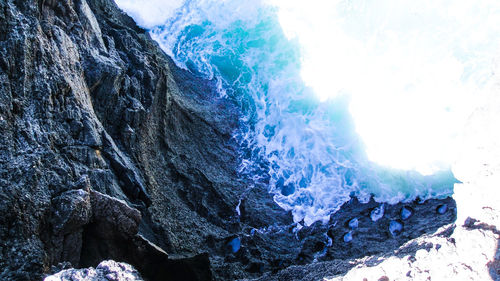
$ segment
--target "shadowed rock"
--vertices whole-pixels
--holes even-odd
[[[439,205],[436,210],[438,212],[436,213],[443,214],[447,211],[448,208],[446,204],[441,204],[443,205]]]

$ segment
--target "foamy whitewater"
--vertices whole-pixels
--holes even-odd
[[[117,0],[118,5],[133,16],[139,24],[150,30],[152,36],[179,66],[217,82],[220,94],[238,105],[244,113],[234,137],[241,145],[241,172],[268,186],[276,201],[282,208],[293,211],[294,221],[308,225],[318,220],[324,221],[353,195],[366,202],[372,194],[376,201],[392,203],[419,198],[443,197],[452,194],[455,181],[451,168],[459,152],[458,137],[468,117],[491,83],[500,41],[500,1],[447,1],[443,0],[403,1],[374,0],[314,1],[271,0],[263,1],[219,0],[156,1]]]

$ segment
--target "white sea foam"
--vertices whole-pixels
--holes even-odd
[[[152,28],[158,25],[165,23],[168,19],[172,17],[176,10],[182,6],[185,0],[150,0],[146,1],[138,0],[115,0],[116,4],[123,10],[133,17],[136,22],[140,25],[146,28]]]
[[[347,92],[352,96],[350,107],[357,131],[363,139],[370,159],[386,166],[429,174],[449,168],[456,158],[457,152],[456,138],[476,104],[477,96],[490,87],[486,85],[491,80],[493,69],[493,60],[500,46],[500,2],[489,0],[474,1],[426,0],[422,1],[404,0],[400,1],[380,0],[342,0],[332,1],[270,0],[279,10],[280,21],[288,37],[299,39],[303,52],[302,76],[307,85],[311,86],[322,100]]]

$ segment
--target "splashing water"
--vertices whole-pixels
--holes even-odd
[[[474,99],[490,81],[492,60],[500,41],[500,4],[490,1],[403,1],[344,0],[340,1],[291,1],[194,0],[170,2],[167,13],[152,13],[142,1],[118,0],[118,4],[133,15],[140,24],[151,29],[152,36],[181,67],[217,81],[220,94],[239,105],[243,113],[240,129],[234,134],[242,149],[242,171],[267,184],[277,203],[286,210],[291,210],[296,222],[303,220],[307,226],[317,220],[325,220],[353,195],[366,202],[373,193],[376,201],[392,203],[407,200],[450,195],[455,181],[450,169],[456,151],[455,138],[468,115],[474,108]]]

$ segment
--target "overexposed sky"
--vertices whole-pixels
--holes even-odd
[[[184,0],[150,0],[146,1],[138,0],[114,0],[120,8],[126,12],[135,19],[137,23],[143,27],[147,28],[151,28],[155,26],[159,25],[165,22],[168,18],[172,16],[174,11],[178,8],[182,6]]]
[[[382,165],[429,174],[448,167],[455,161],[459,150],[459,138],[466,121],[480,100],[490,89],[500,46],[500,2],[488,0],[471,1],[465,0],[341,0],[314,0],[310,1],[292,0],[269,0],[279,8],[280,23],[288,37],[298,39],[303,50],[302,76],[306,84],[314,89],[320,100],[325,100],[343,93],[351,96],[350,110],[355,122],[356,129],[366,145],[367,153],[370,159]]]
[[[458,138],[467,119],[481,99],[489,90],[500,48],[500,1],[496,0],[335,0],[267,0],[268,4],[276,6],[281,25],[287,36],[299,41],[303,57],[301,73],[304,82],[314,90],[321,101],[343,94],[351,96],[350,111],[353,117],[357,131],[365,144],[369,158],[382,165],[429,174],[448,167],[455,161],[460,148]],[[151,28],[165,22],[184,1],[180,0],[116,0],[117,4],[134,18],[142,27]],[[249,4],[249,2],[232,0],[212,0],[213,4],[230,2]],[[234,17],[243,16],[235,10]]]

